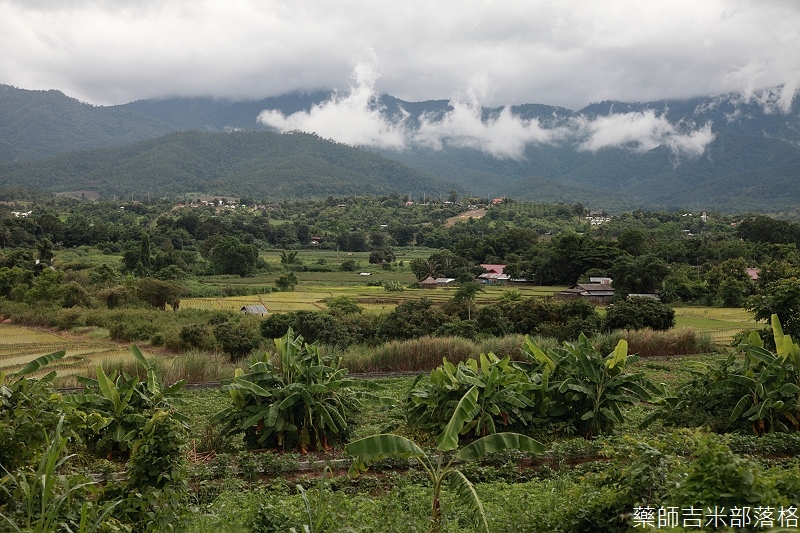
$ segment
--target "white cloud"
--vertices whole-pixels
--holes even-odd
[[[710,122],[699,129],[690,124],[672,124],[665,117],[650,110],[637,113],[615,113],[591,119],[583,115],[575,116],[564,126],[546,128],[536,119],[526,120],[512,114],[508,106],[485,119],[480,101],[491,90],[485,80],[479,80],[476,87],[469,87],[464,98],[450,100],[450,110],[441,116],[422,115],[418,117],[419,127],[413,130],[409,127],[408,112],[400,120],[387,118],[380,107],[375,85],[378,78],[374,56],[372,61],[358,64],[353,73],[350,87],[306,112],[300,112],[287,116],[278,111],[266,110],[260,114],[259,121],[282,131],[306,131],[347,144],[397,149],[419,146],[440,150],[445,146],[477,149],[498,158],[522,159],[527,146],[533,144],[555,145],[565,142],[577,142],[580,150],[596,151],[605,148],[621,148],[644,152],[663,145],[669,148],[676,160],[682,157],[698,158],[714,138]]]
[[[478,149],[495,157],[504,158],[519,159],[523,157],[526,146],[533,143],[551,143],[564,133],[559,130],[542,128],[538,120],[524,120],[513,115],[508,107],[503,108],[500,113],[483,121],[481,115],[481,108],[472,104],[450,101],[452,109],[440,121],[422,115],[419,129],[413,133],[411,142],[434,149],[441,149],[445,144],[457,147]]]
[[[706,147],[715,139],[709,122],[699,129],[687,125],[670,123],[663,115],[658,115],[652,109],[641,112],[623,113],[601,116],[591,120],[582,115],[572,120],[576,136],[580,139],[579,150],[596,151],[605,148],[627,148],[637,152],[645,152],[663,145],[670,149],[674,156],[696,158],[703,154]]]
[[[406,140],[402,121],[393,123],[383,118],[374,87],[378,77],[374,65],[367,63],[360,63],[355,69],[352,78],[352,82],[348,90],[334,93],[331,99],[318,105],[314,105],[308,112],[300,112],[287,116],[279,111],[265,109],[257,119],[266,125],[284,131],[298,130],[308,132],[313,132],[323,137],[356,146],[373,146],[383,148],[404,148]]]

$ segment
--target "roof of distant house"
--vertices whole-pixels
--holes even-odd
[[[267,309],[264,305],[258,304],[253,305],[246,305],[241,307],[240,311],[247,314],[258,314],[262,315],[269,314]]]
[[[481,267],[485,269],[488,273],[503,274],[506,266],[505,264],[480,264]]]

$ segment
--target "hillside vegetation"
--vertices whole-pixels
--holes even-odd
[[[440,194],[451,189],[452,185],[368,151],[322,139],[312,134],[282,134],[250,131],[223,133],[186,131],[118,148],[62,154],[42,161],[0,164],[0,185],[20,185],[53,192],[83,190],[97,191],[104,197],[137,195],[180,196],[188,192],[206,192],[211,194],[255,197],[296,198],[331,195],[384,194],[400,191],[422,194]]]

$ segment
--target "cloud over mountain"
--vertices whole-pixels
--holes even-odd
[[[676,159],[700,157],[714,137],[710,122],[700,126],[687,123],[672,124],[665,116],[652,111],[617,113],[594,117],[578,114],[567,120],[546,127],[537,119],[525,119],[513,114],[509,106],[486,117],[474,90],[468,90],[469,98],[452,98],[449,103],[450,109],[442,115],[422,114],[411,121],[409,112],[402,110],[401,116],[389,116],[381,105],[375,84],[378,76],[374,62],[362,62],[354,69],[349,89],[335,92],[330,99],[314,106],[309,110],[286,115],[276,110],[265,110],[259,116],[259,122],[281,131],[306,131],[347,144],[400,150],[415,146],[438,150],[446,146],[477,149],[498,158],[522,159],[527,146],[532,144],[559,145],[566,143],[576,145],[579,150],[595,151],[607,148],[621,148],[642,152],[661,146],[667,147]]]

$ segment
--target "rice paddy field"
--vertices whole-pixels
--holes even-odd
[[[96,331],[88,330],[81,334],[50,331],[7,324],[0,324],[0,371],[14,372],[37,357],[61,350],[66,350],[65,357],[48,365],[45,373],[54,370],[58,372],[59,379],[77,375],[88,375],[91,370],[102,361],[127,358],[131,357],[128,345],[111,341],[106,338],[94,338]]]
[[[258,295],[227,297],[193,298],[181,299],[180,309],[192,308],[218,310],[239,310],[243,305],[262,304],[271,312],[290,312],[303,310],[312,311],[326,309],[325,302],[329,299],[340,296],[347,296],[356,300],[367,312],[376,313],[389,312],[403,301],[426,297],[440,304],[452,298],[456,288],[420,289],[406,289],[401,292],[388,292],[381,286],[368,286],[363,277],[356,283],[349,285],[320,281],[323,274],[340,276],[346,274],[358,276],[357,273],[338,273],[298,273],[299,284],[295,290],[290,292],[272,292]],[[551,296],[564,287],[543,287],[537,286],[513,288],[524,298]],[[486,305],[497,301],[511,288],[505,287],[487,287],[484,292],[478,294],[476,301],[477,305]],[[316,279],[319,283],[308,280],[309,275]],[[381,275],[379,279],[392,280]],[[251,279],[249,284],[259,284]]]
[[[728,344],[737,333],[746,330],[759,329],[766,325],[755,322],[751,314],[740,308],[689,307],[676,307],[676,327],[691,327],[697,332],[709,334],[717,344]]]

